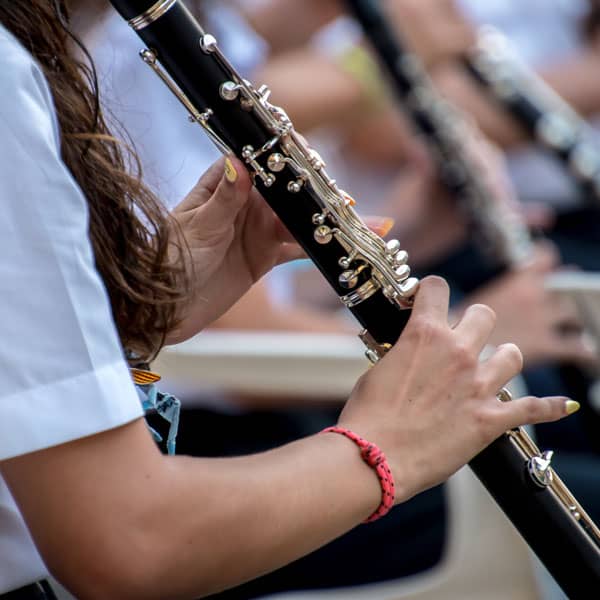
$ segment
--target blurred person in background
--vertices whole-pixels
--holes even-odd
[[[506,150],[510,175],[516,190],[526,209],[546,214],[545,235],[554,242],[563,262],[588,271],[600,271],[600,209],[596,200],[586,199],[563,165],[533,142],[515,120],[480,87],[467,76],[462,65],[448,63],[436,73],[436,81],[446,95],[464,109],[495,142]],[[600,47],[598,43],[598,3],[588,0],[532,0],[528,2],[509,0],[482,2],[461,0],[456,3],[474,26],[492,25],[505,35],[523,61],[542,77],[551,87],[596,128],[600,111]],[[586,401],[586,411],[572,427],[537,427],[541,442],[553,447],[570,449],[582,453],[580,464],[585,465],[585,455],[598,453],[597,433],[599,424],[598,414],[590,406],[595,402],[588,394],[594,379],[585,376],[582,381],[572,381],[573,387],[579,386],[579,398]],[[541,392],[556,384],[545,371],[530,374],[530,388]],[[585,467],[579,477],[585,481]],[[600,132],[595,139],[600,148]]]
[[[524,129],[484,90],[468,76],[461,65],[448,65],[436,73],[436,81],[446,95],[469,113],[488,136],[507,151],[509,170],[519,196],[528,210],[546,213],[547,226],[546,233],[557,243],[564,261],[589,270],[600,270],[597,248],[600,241],[599,208],[586,206],[580,189],[561,163],[530,140]],[[506,36],[521,59],[539,75],[578,112],[593,124],[600,113],[600,84],[597,75],[600,64],[600,48],[594,35],[593,14],[590,10],[595,5],[588,0],[533,0],[527,3],[510,0],[481,3],[468,0],[460,0],[458,4],[474,27],[489,24]]]
[[[300,256],[299,249],[252,186],[244,165],[233,157],[216,162],[170,215],[134,173],[129,173],[123,148],[102,119],[94,73],[71,54],[72,33],[63,2],[0,1],[0,77],[5,93],[0,104],[3,265],[2,386],[0,453],[0,593],[6,599],[53,599],[45,579],[49,570],[78,598],[193,598],[234,585],[299,557],[379,512],[382,501],[399,503],[444,480],[504,431],[523,423],[562,418],[578,407],[564,398],[525,398],[501,404],[497,391],[519,372],[523,358],[514,344],[499,348],[485,364],[477,361],[495,321],[493,311],[481,305],[471,307],[453,330],[448,325],[448,286],[437,277],[422,280],[403,339],[361,379],[339,418],[339,425],[365,434],[385,452],[389,469],[377,477],[360,458],[359,449],[343,436],[327,432],[260,455],[217,460],[161,455],[148,431],[129,367],[151,359],[165,343],[181,342],[204,328],[274,264]],[[396,479],[395,495],[390,492],[390,476]]]
[[[412,239],[417,263],[426,272],[428,255],[419,240],[436,240],[431,246],[436,255],[442,255],[466,234],[462,228],[443,227],[440,208],[449,204],[434,199],[442,196],[434,172],[389,98],[383,103],[356,77],[332,42],[324,55],[325,40],[312,44],[313,35],[341,8],[337,2],[315,2],[315,7],[275,1],[237,11],[235,4],[206,2],[194,5],[240,71],[254,82],[269,82],[275,102],[286,107],[297,127],[319,142],[327,141],[322,129],[343,140],[342,161],[334,166],[333,174],[344,173],[340,181],[353,195],[356,184],[359,211],[364,206],[367,213],[386,214],[391,206],[403,236]],[[169,204],[192,187],[199,169],[213,159],[216,152],[197,126],[190,124],[177,100],[138,58],[139,42],[119,16],[107,10],[104,21],[87,28],[85,18],[79,18],[99,69],[101,83],[108,89],[109,109],[133,136],[149,182]],[[383,531],[383,525],[342,538],[329,548],[239,590],[225,593],[225,597],[242,597],[290,587],[334,586],[390,578],[420,571],[437,563],[444,547],[444,510],[442,489],[434,489],[394,512],[395,524],[384,524],[398,532],[393,542],[396,551],[389,564],[370,564],[354,550],[374,541]],[[257,411],[249,398],[210,398],[211,408],[194,406],[204,401],[199,394],[188,399],[180,429],[178,448],[184,453],[204,455],[230,455],[265,449],[309,433],[334,420],[341,407],[329,408],[282,405]],[[590,357],[575,335],[569,344],[558,344],[551,326],[569,313],[543,291],[543,275],[556,266],[550,255],[543,251],[531,270],[505,285],[495,285],[487,296],[501,308],[497,344],[516,334],[526,351],[527,363],[557,355]],[[215,325],[219,327],[277,329],[304,331],[352,331],[354,326],[328,307],[326,311],[290,303],[279,304],[274,298],[289,298],[289,272],[257,286]],[[399,17],[424,28],[425,35],[414,35],[428,66],[433,69],[451,59],[470,44],[469,29],[435,11],[433,3],[418,5],[400,0],[396,2]],[[505,299],[520,293],[524,294],[529,306],[517,314]],[[385,166],[364,162],[363,153],[383,153]],[[380,129],[383,122],[393,124],[384,136],[368,137],[364,132]],[[341,555],[357,557],[352,567],[336,568]],[[285,23],[295,22],[294,36],[281,36]],[[394,204],[375,203],[379,195],[389,197],[393,188]],[[524,336],[525,325],[532,326],[531,313],[539,329]],[[398,165],[404,165],[402,183],[396,184]],[[244,17],[259,28],[264,37],[258,37]],[[438,38],[447,42],[441,49],[430,40]],[[359,161],[363,165],[352,177],[350,173]],[[398,561],[398,549],[405,548],[403,559]],[[412,198],[414,209],[406,210],[407,201]],[[420,222],[418,227],[409,219],[411,215]],[[461,234],[449,239],[447,232]],[[347,159],[350,169],[341,166]]]
[[[149,183],[170,204],[195,183],[198,171],[214,159],[216,151],[197,125],[190,124],[179,103],[154,74],[138,58],[139,42],[121,18],[105,4],[101,20],[96,19],[91,28],[87,9],[96,9],[99,5],[80,3],[78,23],[95,60],[101,84],[106,88],[105,101],[108,111],[132,136]],[[339,586],[406,575],[421,571],[437,563],[443,548],[445,522],[443,501],[437,489],[423,494],[400,511],[393,511],[386,526],[375,522],[372,528],[359,528],[324,550],[237,589],[222,593],[225,597],[247,598],[278,590],[305,587]],[[202,456],[233,456],[266,450],[316,432],[337,419],[344,399],[334,403],[308,402],[300,397],[266,401],[232,394],[215,394],[213,390],[186,391],[177,441],[178,453]],[[289,286],[292,269],[253,287],[248,294],[214,325],[223,328],[356,333],[356,326],[336,310],[293,302],[293,292]],[[203,20],[237,68],[249,79],[259,82],[277,55],[269,51],[268,43],[255,33],[232,4],[207,2],[192,5],[202,12]],[[394,530],[394,540],[389,540],[395,551],[387,560],[360,561],[357,549],[375,545],[384,530]],[[357,106],[363,106],[362,91],[347,74],[340,73],[340,80],[348,79],[352,99],[357,96]],[[300,116],[300,122],[310,126],[317,108],[309,103]],[[288,89],[284,78],[272,77],[276,94]],[[304,88],[305,71],[299,73],[293,86],[297,94]],[[327,87],[321,87],[319,103],[327,106]],[[290,56],[291,74],[299,67]],[[273,70],[284,72],[280,62]],[[177,389],[177,381],[165,382]],[[398,566],[398,553],[404,555]]]
[[[340,109],[336,120],[310,133],[317,146],[330,149],[327,157],[332,169],[362,203],[378,207],[374,212],[394,215],[403,214],[392,234],[400,239],[411,256],[411,265],[421,273],[436,272],[450,279],[457,296],[455,307],[459,312],[461,302],[477,298],[494,306],[499,316],[496,332],[498,342],[506,335],[518,340],[526,355],[526,381],[533,390],[569,389],[586,401],[589,382],[585,371],[597,361],[594,346],[583,342],[576,310],[568,301],[545,289],[546,278],[558,269],[564,260],[582,263],[559,242],[558,248],[543,242],[528,266],[473,290],[474,281],[486,279],[485,273],[477,273],[476,260],[465,223],[452,199],[441,189],[431,162],[410,133],[411,129],[398,114],[397,107],[385,97],[385,90],[359,69],[353,69],[343,60],[363,44],[360,30],[348,19],[342,17],[309,47],[294,50],[295,61],[303,54],[313,62],[310,72],[317,72],[321,61],[338,74],[336,98],[349,98],[352,86],[340,84],[348,74],[354,75],[369,101],[345,120],[346,113]],[[596,416],[587,402],[587,410],[569,423],[541,426],[536,429],[541,446],[559,449],[556,465],[574,491],[598,517],[600,487]],[[463,70],[462,65],[457,68],[454,60],[474,39],[457,26],[465,43],[460,51],[436,62],[427,57],[433,54],[422,48],[424,36],[411,36],[411,32],[420,31],[408,18],[407,7],[414,9],[416,4],[398,2],[393,5],[401,16],[396,23],[413,50],[421,54],[435,81],[445,81],[447,71]],[[520,188],[506,169],[501,151],[480,139],[469,140],[475,158],[485,156],[499,195],[517,196]],[[420,10],[431,9],[429,25],[442,15],[463,20],[456,4],[451,2],[419,3]],[[527,204],[524,216],[534,228],[551,226],[553,214]],[[584,72],[580,77],[584,83],[598,59],[585,48],[577,61]],[[589,107],[599,78],[595,77],[587,98]],[[400,164],[408,167],[391,190]],[[540,175],[529,174],[529,183],[536,186]],[[320,88],[316,83],[309,94],[314,97]],[[465,138],[473,127],[469,116]],[[502,109],[497,106],[493,108],[502,121]],[[285,72],[285,56],[278,59]],[[575,365],[575,369],[564,369],[561,365]],[[545,36],[546,30],[539,27],[538,33]],[[564,73],[569,74],[569,65],[564,65]],[[369,67],[371,74],[376,67],[373,62]],[[295,95],[296,103],[301,104],[300,95]],[[560,164],[553,164],[555,170],[563,168]],[[591,261],[599,255],[592,252]],[[416,37],[422,45],[413,43]]]

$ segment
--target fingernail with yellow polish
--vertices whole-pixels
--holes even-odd
[[[576,401],[570,400],[569,400],[565,402],[566,411],[567,415],[570,415],[576,412],[580,409],[580,403]]]
[[[238,174],[233,164],[229,158],[225,158],[224,173],[227,180],[231,183],[235,183],[238,177]]]

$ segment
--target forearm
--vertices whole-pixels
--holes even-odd
[[[57,578],[78,598],[192,599],[262,574],[305,554],[355,526],[374,511],[381,499],[377,476],[362,462],[356,446],[344,438],[333,435],[315,436],[264,454],[232,459],[169,458],[159,454],[141,420],[130,425],[3,463],[1,467],[46,563]]]
[[[486,90],[471,79],[464,69],[458,65],[450,65],[437,69],[433,74],[434,81],[443,95],[473,119],[483,134],[502,148],[507,149],[526,143],[529,138],[527,131]]]
[[[183,491],[188,500],[181,498],[172,510],[174,519],[164,524],[163,540],[168,535],[182,543],[173,545],[172,552],[162,551],[159,563],[171,590],[175,577],[181,598],[190,597],[199,589],[210,592],[230,586],[281,566],[313,550],[355,526],[372,513],[380,501],[380,490],[376,477],[360,459],[357,448],[340,436],[326,435],[303,440],[268,453],[245,458],[204,461],[202,480],[196,482],[194,476],[198,471],[197,459],[183,459],[173,462],[172,474],[175,480],[175,488]],[[166,590],[157,590],[156,598],[164,598]],[[185,541],[197,539],[196,549]],[[208,477],[212,483],[210,489],[204,484]],[[157,577],[157,586],[165,579]]]
[[[170,458],[159,453],[141,418],[128,425],[0,462],[2,474],[48,568],[79,599],[126,598],[130,600],[196,598],[248,579],[297,558],[358,524],[378,507],[382,495],[376,475],[361,459],[357,446],[342,436],[332,434],[312,437],[264,454],[234,459]],[[516,345],[506,344],[485,362],[477,360],[495,324],[495,313],[483,305],[472,306],[453,329],[448,326],[449,287],[442,279],[432,277],[421,279],[411,318],[399,340],[375,366],[360,377],[338,421],[378,445],[385,454],[396,484],[394,502],[400,502],[446,479],[502,433],[519,425],[558,420],[579,407],[563,398],[523,398],[516,402],[498,403],[495,393],[522,369],[522,356]]]
[[[344,126],[360,118],[365,109],[366,102],[363,87],[353,76],[346,72],[333,60],[313,50],[305,49],[286,53],[278,57],[273,58],[256,74],[255,79],[268,84],[272,91],[273,102],[277,105],[285,107],[297,130],[304,132],[320,126]]]
[[[305,0],[301,2],[294,0],[262,0],[258,2],[246,3],[240,3],[239,8],[251,25],[268,43],[274,54],[290,50],[302,45],[320,28],[340,14],[343,8],[340,0]],[[292,22],[294,27],[289,27]]]

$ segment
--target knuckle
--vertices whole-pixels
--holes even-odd
[[[424,316],[418,316],[413,320],[412,325],[411,332],[415,339],[424,342],[431,342],[438,339],[440,337],[442,329],[440,325],[428,317]]]
[[[547,414],[546,407],[542,401],[538,397],[529,396],[521,400],[523,403],[522,407],[523,417],[526,424],[536,423],[545,418],[546,414]]]
[[[473,418],[476,430],[482,444],[486,444],[491,440],[497,437],[496,430],[497,429],[493,413],[485,407],[481,406],[474,411]]]
[[[482,400],[486,397],[490,395],[490,389],[489,382],[484,377],[481,376],[473,378],[472,383],[472,395],[476,398]]]
[[[478,362],[474,352],[464,343],[459,342],[454,344],[451,353],[451,355],[454,366],[461,370],[465,370],[474,368]]]

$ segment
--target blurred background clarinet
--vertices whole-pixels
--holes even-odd
[[[476,229],[475,240],[489,262],[488,278],[492,278],[503,270],[517,268],[532,255],[533,244],[528,229],[516,209],[495,196],[495,192],[480,175],[465,146],[469,124],[465,121],[457,110],[438,94],[419,59],[404,47],[397,32],[391,28],[377,0],[347,0],[348,7],[362,27],[367,38],[373,47],[389,81],[404,110],[430,150],[438,165],[442,182],[458,200]],[[552,534],[544,539],[552,530],[565,532],[570,528],[567,522],[558,525],[565,515],[566,505],[557,493],[549,503],[535,506],[542,497],[530,496],[523,486],[527,477],[517,451],[506,442],[503,447],[497,442],[494,451],[487,450],[469,464],[570,597],[585,597],[585,592],[579,585],[580,579],[563,571],[561,564],[563,547]],[[600,577],[598,528],[594,524],[587,532],[590,542],[588,558],[578,565],[574,563],[570,568],[587,571],[593,582]],[[535,499],[529,509],[522,511],[526,497]],[[545,511],[548,522],[544,528],[536,529],[544,519],[538,520]],[[521,493],[514,494],[515,489],[521,487]],[[573,529],[576,538],[582,533]]]
[[[353,202],[325,172],[323,160],[295,132],[285,112],[269,102],[269,90],[264,86],[257,89],[238,75],[220,51],[214,37],[202,30],[182,4],[172,0],[155,2],[114,0],[113,4],[148,46],[141,56],[186,107],[193,121],[200,124],[224,153],[233,153],[245,162],[258,188],[274,210],[305,249],[345,305],[365,328],[362,335],[370,360],[377,361],[398,338],[408,318],[411,299],[418,283],[410,277],[406,254],[395,240],[385,243],[365,226],[352,208]],[[519,430],[504,435],[473,461],[472,465],[484,483],[565,589],[574,597],[582,597],[582,591],[600,581],[599,534],[595,525],[549,467],[549,454],[542,455],[524,432]]]
[[[497,102],[514,117],[533,139],[557,158],[580,185],[583,200],[596,205],[600,204],[600,145],[595,138],[595,132],[589,123],[518,56],[508,39],[497,29],[488,25],[480,28],[476,44],[465,62],[468,71],[478,83],[485,87]]]
[[[439,94],[419,58],[407,50],[396,31],[388,25],[383,14],[375,3],[349,1],[350,8],[362,26],[384,69],[384,73],[403,110],[424,142],[433,157],[442,182],[463,211],[470,224],[470,231],[490,270],[488,275],[490,279],[500,271],[517,266],[530,258],[533,249],[530,234],[516,206],[499,197],[485,179],[481,168],[471,159],[465,140],[471,136],[471,127],[458,109]]]

